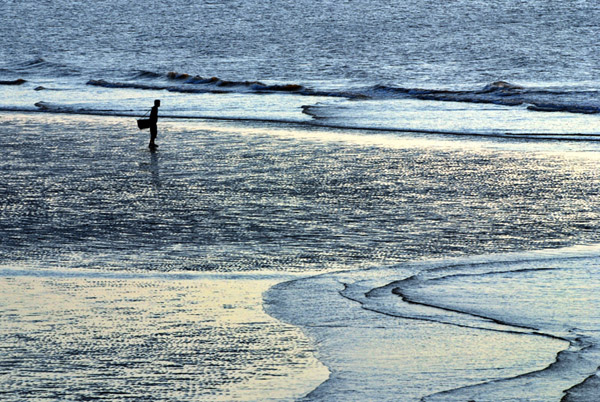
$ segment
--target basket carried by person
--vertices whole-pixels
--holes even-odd
[[[138,127],[140,130],[147,129],[150,127],[150,119],[138,119],[137,122]]]
[[[137,119],[137,124],[139,129],[141,130],[150,128],[150,119],[148,118],[144,118],[150,111],[150,110],[144,114],[141,118]]]

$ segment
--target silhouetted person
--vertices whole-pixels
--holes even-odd
[[[153,149],[159,146],[155,144],[155,140],[157,136],[158,109],[160,106],[160,100],[155,100],[154,105],[151,109],[150,116],[150,139],[149,148]]]

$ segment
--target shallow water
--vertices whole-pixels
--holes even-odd
[[[529,251],[597,242],[598,199],[597,146],[594,142],[539,142],[309,128],[286,124],[161,121],[157,153],[148,152],[146,134],[138,132],[131,118],[49,115],[12,113],[1,116],[1,174],[0,250],[5,350],[3,388],[15,399],[64,396],[86,394],[97,373],[103,373],[102,359],[131,360],[130,349],[98,349],[94,339],[100,317],[118,321],[126,311],[135,319],[124,323],[123,342],[135,346],[138,333],[153,339],[165,324],[169,334],[164,344],[139,344],[139,353],[162,356],[160,362],[182,359],[194,375],[183,378],[169,365],[158,382],[126,390],[131,397],[170,400],[183,398],[261,400],[267,383],[274,399],[328,400],[342,394],[346,399],[411,400],[466,400],[559,400],[570,386],[568,400],[585,401],[596,392],[593,375],[597,369],[595,317],[597,265],[594,248],[572,251],[560,249],[550,256]],[[266,312],[301,329],[309,336],[260,314],[263,283],[234,303],[227,301],[241,284],[240,270],[265,276],[269,284],[282,283],[265,293]],[[242,360],[231,351],[232,365],[218,370],[228,359],[214,358],[215,367],[199,372],[197,351],[245,347],[248,336],[261,339]],[[100,383],[102,391],[133,377],[121,372]],[[91,362],[83,369],[65,346],[52,346],[65,341]],[[109,299],[110,308],[96,311],[90,296]],[[53,365],[32,357],[37,350],[61,360]],[[56,375],[60,372],[79,373],[62,386]],[[133,368],[143,376],[155,366],[141,362]],[[189,319],[175,314],[197,308],[201,317]],[[290,273],[307,277],[325,271],[325,275],[288,282]],[[520,250],[515,257],[493,258],[494,253]],[[214,282],[216,273],[232,275],[231,282]],[[263,368],[278,374],[265,383]],[[227,321],[231,313],[243,320],[241,325]],[[76,340],[70,332],[74,324],[82,331]],[[167,391],[164,384],[178,384],[178,391]],[[86,278],[72,276],[84,268]],[[459,265],[448,257],[463,256]],[[200,270],[208,277],[194,280]],[[558,358],[559,366],[546,370]],[[176,275],[167,281],[160,274]]]
[[[5,115],[0,122],[4,133],[0,141],[5,156],[0,163],[1,229],[4,233],[0,254],[4,261],[33,261],[33,265],[115,269],[232,271],[270,269],[290,271],[356,268],[391,264],[413,258],[471,254],[559,246],[596,241],[598,171],[595,144],[541,144],[535,152],[523,153],[536,147],[528,142],[486,141],[439,137],[425,141],[417,135],[356,135],[342,131],[214,123],[174,122],[161,124],[159,153],[148,153],[146,133],[139,133],[131,119],[121,118]]]
[[[544,252],[532,252],[453,259],[432,260],[370,270],[341,272],[294,280],[274,286],[265,295],[268,311],[277,317],[305,329],[318,342],[320,359],[333,371],[330,378],[306,397],[306,401],[329,400],[334,395],[353,400],[370,400],[375,394],[378,400],[401,401],[550,401],[555,400],[594,401],[598,391],[595,382],[599,359],[598,316],[598,246],[561,249]]]

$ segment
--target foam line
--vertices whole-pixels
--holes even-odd
[[[305,127],[315,127],[329,129],[385,133],[405,133],[439,135],[467,137],[482,137],[537,140],[566,141],[598,141],[600,133],[540,133],[530,132],[526,133],[498,132],[472,132],[448,130],[438,130],[395,127],[382,127],[354,126],[324,123],[316,121],[306,121],[286,119],[278,119],[243,117],[237,117],[197,115],[177,115],[161,114],[161,119],[230,121],[237,122],[250,122],[295,125]],[[119,111],[107,110],[75,109],[38,101],[36,108],[14,107],[0,107],[0,112],[50,113],[62,114],[139,118],[141,113],[137,111]]]

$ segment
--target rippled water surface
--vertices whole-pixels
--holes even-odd
[[[162,70],[167,69],[203,75],[221,75],[228,79],[366,80],[447,84],[489,82],[499,79],[557,82],[574,80],[597,80],[598,50],[598,5],[592,2],[549,3],[543,0],[523,3],[501,0],[487,2],[459,1],[443,4],[426,0],[412,0],[400,3],[378,0],[366,2],[336,1],[259,2],[252,0],[221,2],[183,0],[175,6],[171,3],[149,0],[138,2],[104,0],[73,2],[4,1],[1,7],[5,17],[1,33],[9,46],[0,47],[2,60],[25,60],[28,55],[47,57],[70,66],[70,70],[117,71],[132,69]]]
[[[366,389],[384,399],[396,399],[386,384],[372,380],[387,378],[385,363],[360,357],[378,350],[403,347],[407,355],[388,355],[388,360],[426,355],[440,345],[415,340],[425,335],[447,342],[447,351],[460,354],[459,339],[479,336],[479,328],[454,332],[447,323],[406,325],[401,321],[364,316],[358,304],[340,296],[345,284],[357,283],[364,294],[386,282],[367,272],[350,280],[334,276],[318,286],[309,280],[299,299],[292,291],[268,298],[268,313],[294,325],[324,326],[326,337],[309,330],[310,338],[264,315],[261,304],[262,284],[242,300],[229,301],[241,279],[218,286],[213,278],[198,282],[163,282],[144,275],[173,271],[217,273],[278,272],[270,283],[286,280],[289,272],[309,273],[386,266],[414,259],[490,253],[596,242],[598,161],[595,143],[527,141],[319,129],[285,124],[161,121],[157,153],[146,150],[147,136],[138,132],[132,118],[7,114],[2,117],[0,194],[3,200],[0,215],[3,306],[4,387],[11,398],[31,399],[33,390],[49,400],[64,395],[99,395],[120,388],[118,399],[145,398],[150,393],[163,401],[181,398],[258,400],[267,381],[274,380],[269,397],[285,400],[306,394],[330,375],[313,357],[324,358],[332,378],[307,398],[317,400],[358,389],[349,374],[362,367],[370,379],[363,384],[386,386]],[[454,374],[440,367],[435,372],[447,380],[430,390],[427,360],[407,367],[401,378],[414,385],[410,395],[416,396],[544,368],[568,341],[540,341],[534,336],[517,340],[511,335],[490,335],[484,343],[508,345],[501,354],[485,353],[507,367],[491,376],[460,370],[462,360],[456,360]],[[334,354],[346,350],[347,330],[355,335],[356,354],[342,372],[328,357],[332,341]],[[316,300],[319,310],[308,323],[286,313],[279,303],[305,314]],[[352,318],[341,323],[320,322],[319,315],[341,317],[339,302]],[[139,279],[101,280],[105,271],[143,275]],[[57,384],[56,374],[61,372],[80,373],[70,382]],[[68,277],[76,268],[98,273],[74,280]],[[229,309],[242,319],[242,324],[223,322]],[[118,338],[110,328],[102,319],[120,327]],[[320,339],[321,350],[316,353],[310,339]],[[384,276],[391,282],[402,279],[391,272]],[[114,367],[121,360],[128,368],[126,373]],[[95,379],[107,370],[113,373],[102,381]],[[466,285],[476,293],[478,282]],[[488,359],[478,364],[491,370]],[[178,388],[167,392],[165,383]],[[213,288],[212,298],[202,292]],[[153,358],[138,362],[138,355]]]
[[[257,400],[257,395],[266,400],[290,400],[303,395],[325,378],[328,372],[311,354],[311,347],[298,329],[281,323],[263,313],[257,295],[275,282],[258,278],[158,278],[118,276],[99,276],[89,272],[80,272],[66,278],[58,273],[30,275],[26,272],[4,272],[0,281],[2,292],[0,312],[2,355],[0,359],[0,396],[3,401],[74,401],[78,400],[141,401],[208,400],[212,401]]]
[[[547,151],[530,154],[475,141],[437,140],[424,147],[401,137],[373,136],[365,147],[363,139],[344,133],[249,126],[238,129],[219,124],[198,125],[161,124],[161,149],[155,154],[144,149],[146,138],[132,130],[132,119],[74,118],[32,118],[7,115],[2,120],[3,134],[0,145],[4,151],[0,192],[3,239],[0,254],[5,261],[32,260],[37,264],[64,264],[77,267],[136,268],[165,271],[176,269],[218,271],[267,269],[286,270],[320,270],[388,264],[422,256],[468,254],[556,246],[598,240],[594,222],[598,219],[597,195],[598,177],[596,155],[575,150],[595,149],[594,145],[556,145]],[[529,143],[513,143],[516,148],[528,147]]]

